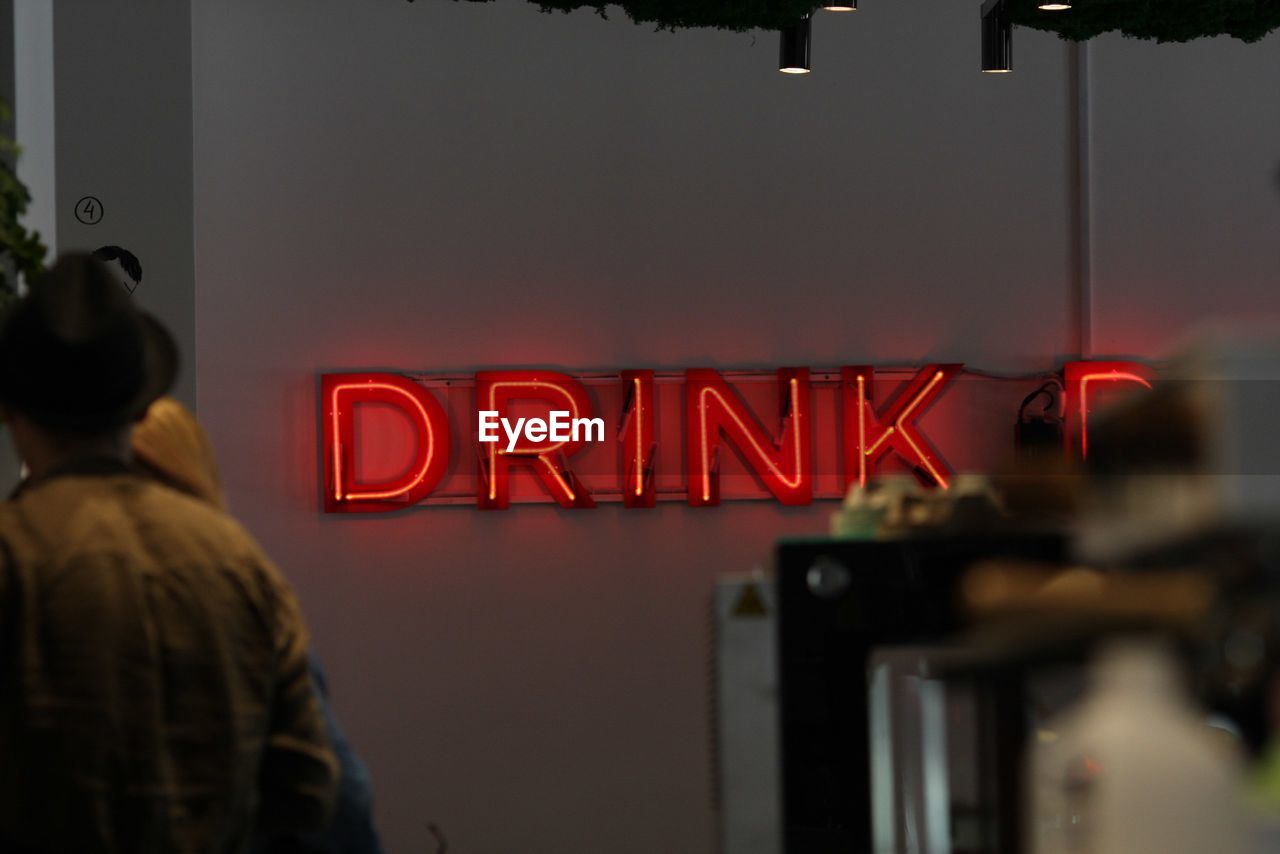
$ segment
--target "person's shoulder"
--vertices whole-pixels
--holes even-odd
[[[176,534],[188,535],[208,544],[230,547],[259,557],[261,550],[254,539],[239,522],[222,509],[180,490],[154,480],[140,478],[130,502],[139,519],[149,528],[168,530]]]
[[[114,504],[106,484],[114,478],[75,476],[66,476],[22,485],[13,496],[0,505],[0,529],[12,540],[48,549],[74,538],[76,531],[99,520],[108,522]]]
[[[129,473],[109,476],[65,477],[38,484],[5,503],[3,511],[11,521],[7,526],[24,530],[29,536],[53,546],[80,546],[104,551],[113,548],[136,548],[195,558],[217,556],[256,561],[261,553],[253,539],[237,522],[217,507],[141,474]]]
[[[168,520],[175,524],[191,524],[225,533],[238,533],[240,526],[222,510],[205,501],[164,483],[142,475],[129,476],[128,488],[133,494],[130,498],[146,512]]]
[[[144,536],[160,554],[186,554],[197,561],[237,567],[252,576],[255,582],[274,590],[288,587],[287,582],[251,533],[238,521],[226,511],[190,494],[153,480],[145,480],[134,500],[133,509],[145,531]]]
[[[184,492],[142,476],[120,475],[90,478],[62,478],[39,485],[0,505],[0,551],[23,566],[47,568],[85,562],[127,563],[139,571],[184,572],[193,578],[238,577],[245,590],[255,590],[264,602],[279,600],[291,588],[252,536],[226,512]]]

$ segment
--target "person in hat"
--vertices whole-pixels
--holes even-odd
[[[157,321],[136,308],[102,263],[85,254],[63,257],[0,322],[0,414],[30,475],[0,508],[0,851],[28,854],[149,854],[163,852],[242,854],[258,832],[324,826],[338,779],[314,685],[307,671],[308,638],[294,595],[272,564],[237,523],[211,506],[129,468],[131,427],[175,380],[178,358],[173,339]]]

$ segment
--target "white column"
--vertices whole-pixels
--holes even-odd
[[[13,0],[14,30],[14,109],[15,139],[22,149],[15,171],[31,192],[32,200],[25,218],[25,226],[39,232],[50,251],[50,261],[56,252],[55,112],[54,103],[53,3],[49,0]]]

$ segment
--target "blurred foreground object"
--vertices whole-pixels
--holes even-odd
[[[1243,801],[1239,763],[1206,728],[1203,715],[1188,700],[1172,657],[1161,645],[1128,640],[1106,646],[1090,670],[1091,689],[1083,701],[1047,724],[1031,755],[1029,849],[1036,854],[1134,854],[1139,851],[1166,854],[1197,854],[1253,851],[1254,830]]]
[[[1087,567],[1064,568],[1006,561],[979,563],[963,578],[962,593],[967,610],[978,619],[1029,623],[1040,627],[1057,619],[1075,624],[1100,620],[1123,621],[1130,624],[1147,622],[1172,628],[1189,627],[1206,618],[1215,601],[1215,586],[1205,574],[1191,571],[1130,574],[1103,573]]]
[[[1080,533],[1080,555],[1087,561],[1112,563],[1131,562],[1229,538],[1280,530],[1280,444],[1274,440],[1280,429],[1280,341],[1250,344],[1219,338],[1170,363],[1150,392],[1120,403],[1095,419],[1090,429],[1086,510]]]
[[[880,539],[791,539],[779,543],[776,561],[781,794],[785,852],[936,851],[928,846],[893,848],[895,842],[950,838],[955,854],[979,851],[998,854],[1014,850],[1022,810],[1017,775],[1004,773],[1006,763],[1016,771],[1021,755],[1022,706],[1009,703],[1009,721],[985,713],[990,706],[964,685],[940,695],[919,666],[949,656],[952,638],[965,627],[959,585],[974,562],[998,560],[1052,564],[1062,561],[1067,544],[1062,533],[1014,525],[995,529],[986,526],[955,529],[923,527]],[[927,826],[913,817],[930,816]]]
[[[987,529],[1001,526],[1007,521],[1002,501],[986,477],[960,474],[948,490],[926,489],[910,476],[884,477],[863,487],[855,485],[850,488],[840,510],[833,514],[831,524],[832,537],[855,539],[878,539],[899,537],[931,530],[939,533]]]

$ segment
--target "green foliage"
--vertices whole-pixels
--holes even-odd
[[[0,310],[8,305],[16,296],[16,276],[30,282],[43,271],[47,250],[38,233],[29,230],[19,222],[31,201],[30,192],[14,172],[14,164],[20,152],[17,144],[4,133],[0,131]],[[11,115],[7,104],[0,99],[0,124],[7,124]]]
[[[1037,9],[1037,0],[1009,0],[1011,18],[1015,24],[1054,32],[1069,40],[1085,40],[1111,30],[1136,38],[1180,42],[1202,37],[1227,35],[1252,43],[1280,26],[1280,0],[1075,0],[1074,8],[1065,12],[1045,12]],[[631,20],[665,29],[706,27],[742,31],[757,29],[777,30],[813,11],[820,5],[818,0],[620,0],[614,4],[601,0],[529,0],[545,11],[567,12],[588,7],[604,15],[608,6],[619,6]],[[969,0],[977,14],[980,0]],[[910,2],[906,0],[882,0],[882,2]]]
[[[776,30],[793,23],[819,7],[819,0],[621,0],[612,3],[605,0],[531,0],[544,11],[568,12],[583,8],[593,9],[604,17],[608,6],[619,6],[631,20],[637,23],[654,24],[660,29],[699,28],[714,28],[738,31],[758,29]],[[489,2],[489,0],[470,0],[470,2]]]
[[[1072,10],[1059,12],[1045,12],[1037,8],[1037,0],[1010,0],[1010,18],[1015,24],[1053,32],[1066,39],[1080,41],[1111,31],[1118,31],[1129,37],[1167,42],[1184,42],[1203,37],[1226,35],[1248,42],[1257,41],[1280,26],[1280,0],[1075,0]]]

